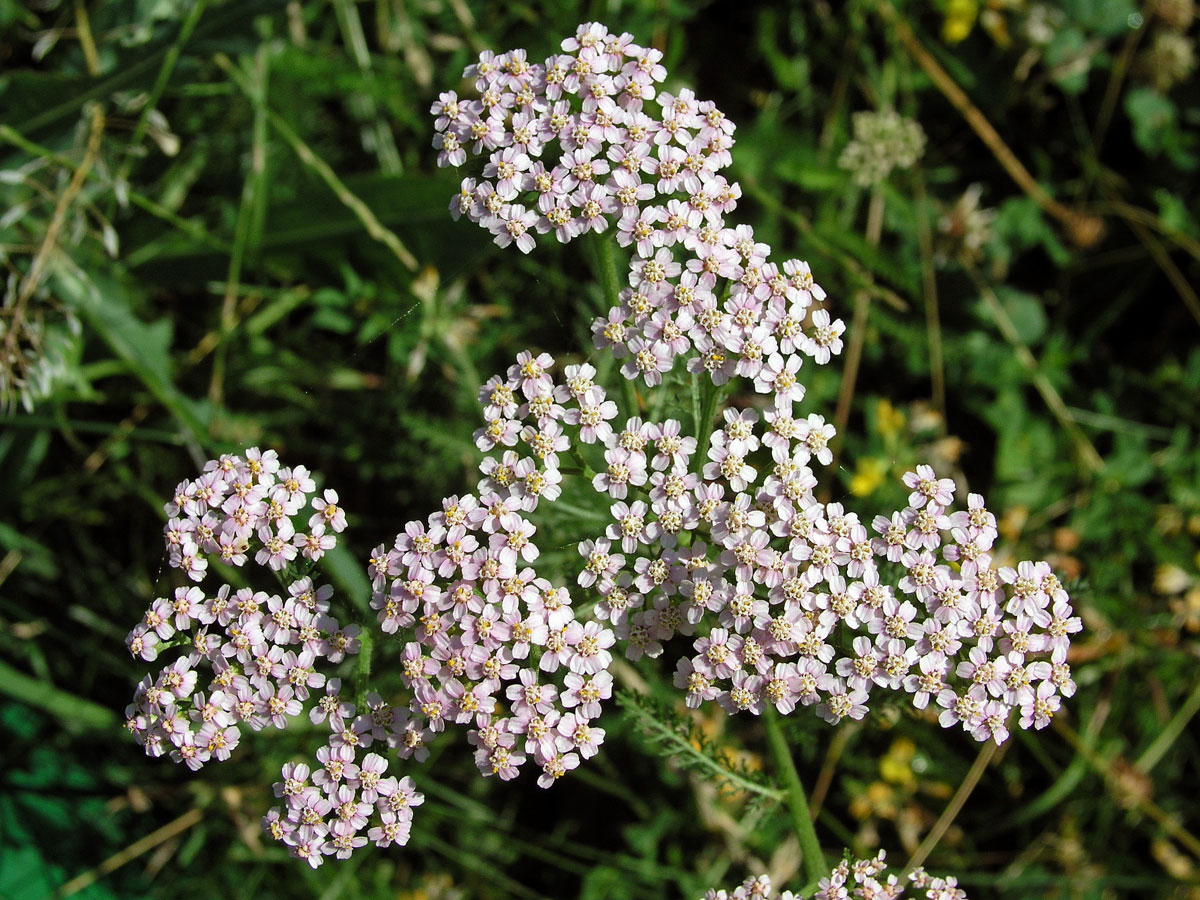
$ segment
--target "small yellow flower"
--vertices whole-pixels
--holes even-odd
[[[849,489],[854,496],[864,497],[873,493],[883,484],[886,479],[888,467],[886,462],[877,458],[869,457],[858,460],[855,472],[850,481]]]
[[[876,417],[878,434],[886,440],[897,436],[904,430],[906,419],[904,412],[898,409],[886,399],[880,399],[876,406]]]
[[[942,28],[942,38],[949,44],[956,44],[965,39],[971,31],[978,15],[978,0],[950,0],[946,5],[945,16]]]

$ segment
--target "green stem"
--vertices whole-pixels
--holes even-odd
[[[588,464],[576,446],[573,443],[569,449],[570,455],[578,464],[583,475],[590,479],[596,474],[592,468]]]
[[[357,713],[362,713],[366,708],[366,696],[368,692],[373,650],[373,640],[370,628],[364,628],[360,635],[361,648],[358,655],[355,676],[355,705]]]
[[[696,456],[697,466],[702,469],[707,461],[707,454],[712,434],[712,426],[716,408],[725,391],[724,386],[715,385],[710,380],[705,382],[702,392],[702,401],[700,414],[698,419],[695,423],[695,434],[698,443]]]
[[[605,301],[609,308],[619,306],[620,282],[616,259],[611,238],[604,235],[596,235],[592,242],[595,253],[597,276],[600,281]]]
[[[787,804],[791,813],[794,828],[801,848],[803,864],[807,879],[814,884],[829,874],[829,869],[822,854],[803,787],[777,713],[772,706],[767,706],[763,719],[770,749],[779,773],[784,783]]]
[[[150,117],[158,104],[177,63],[183,47],[189,39],[207,6],[208,0],[196,0],[181,26],[176,38],[165,54],[157,76],[146,101],[142,108],[116,179],[117,183],[127,180],[135,158],[149,126]]]

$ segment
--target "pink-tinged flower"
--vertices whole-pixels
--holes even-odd
[[[489,227],[498,246],[505,247],[514,242],[523,253],[531,252],[536,243],[531,231],[537,225],[539,218],[535,210],[528,210],[520,204],[512,204],[501,209],[499,214]]]
[[[323,498],[314,498],[310,505],[316,512],[309,520],[309,527],[314,528],[317,524],[322,524],[338,533],[344,530],[347,524],[345,513],[338,505],[338,493],[332,489],[326,489],[323,493]]]
[[[685,691],[685,703],[690,708],[696,709],[704,702],[716,699],[721,694],[721,690],[715,682],[717,678],[701,656],[694,659],[684,657],[679,660],[673,682],[676,687]]]
[[[607,443],[613,432],[609,421],[617,415],[618,409],[617,404],[610,400],[583,404],[566,412],[565,423],[580,426],[580,441],[590,444],[599,441]]]
[[[778,353],[772,353],[755,379],[755,388],[759,393],[774,393],[774,403],[777,408],[789,408],[793,402],[799,402],[804,398],[805,388],[798,380],[797,374],[802,362],[802,358],[791,353],[785,358]]]
[[[949,506],[953,501],[955,487],[952,479],[938,479],[932,467],[925,465],[919,465],[916,470],[905,473],[902,479],[903,483],[911,490],[908,501],[910,507],[917,509],[929,502],[935,503],[943,509]]]
[[[825,299],[826,293],[819,285],[814,282],[809,263],[794,259],[785,262],[783,266],[784,274],[788,276],[794,289],[802,295],[801,302],[805,308],[815,301],[819,302]]]
[[[582,675],[594,675],[608,668],[612,658],[609,648],[614,644],[616,639],[613,631],[594,621],[583,624],[576,622],[568,626],[566,637],[569,649],[567,663],[569,669],[574,673]]]
[[[817,714],[831,724],[836,724],[846,717],[861,721],[867,711],[866,703],[869,696],[864,691],[849,689],[844,681],[836,676],[825,675],[820,678],[820,688],[827,692],[826,700],[817,707]]]
[[[800,349],[820,364],[828,363],[832,355],[840,354],[843,346],[841,336],[845,330],[845,324],[839,319],[831,321],[828,311],[819,309],[811,314],[813,329],[805,338]]]
[[[578,577],[578,583],[586,589],[599,581],[603,582],[614,578],[624,564],[625,559],[622,555],[610,553],[610,542],[602,538],[584,541],[579,544],[579,553],[585,560],[585,565]]]
[[[757,478],[757,471],[746,462],[743,456],[724,446],[711,446],[708,454],[710,462],[705,463],[702,474],[706,480],[714,481],[719,478],[723,479],[734,492],[744,491]]]

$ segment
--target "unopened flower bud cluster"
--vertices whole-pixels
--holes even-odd
[[[891,108],[877,111],[860,111],[853,114],[853,139],[844,149],[838,161],[840,167],[850,171],[855,183],[866,188],[886,181],[893,168],[908,168],[915,164],[923,153],[926,141],[925,133],[917,121],[902,116]]]
[[[304,577],[291,581],[283,595],[223,585],[210,597],[197,586],[176,588],[172,597],[157,598],[126,639],[133,656],[153,662],[163,650],[179,648],[183,653],[154,677],[148,676],[137,686],[133,704],[126,709],[127,728],[151,756],[166,754],[196,770],[209,761],[227,759],[240,740],[240,727],[281,729],[302,712],[311,690],[323,687],[326,676],[317,669],[322,662],[333,664],[358,651],[358,626],[343,627],[329,612],[331,589]],[[246,512],[248,533],[239,540],[244,553],[252,552],[251,539],[264,541],[256,556],[259,564],[274,568],[274,554],[265,542],[287,530],[288,516],[303,508],[304,489],[291,487],[292,478],[307,481],[307,491],[314,490],[302,469],[280,470],[273,450],[261,454],[253,447],[244,458],[230,455],[208,462],[200,479],[182,484],[167,507],[169,521],[165,541],[172,560],[198,581],[208,568],[204,553],[221,554],[226,526]],[[315,534],[326,520],[338,531],[344,526],[344,514],[333,505],[331,490],[311,525]],[[275,472],[281,473],[280,494],[269,493]],[[327,535],[326,547],[333,546],[333,535]],[[202,685],[201,672],[211,673]],[[270,518],[277,506],[280,518]]]
[[[486,426],[475,433],[477,446],[491,454],[483,463],[476,493],[445,498],[442,510],[421,521],[409,522],[391,549],[377,548],[372,556],[373,607],[385,632],[406,634],[400,674],[414,692],[410,717],[431,732],[441,732],[448,723],[465,725],[481,773],[511,780],[529,759],[543,770],[538,783],[545,788],[598,750],[605,731],[590,724],[613,691],[608,671],[615,634],[601,623],[579,621],[567,589],[538,576],[532,564],[538,559],[537,527],[528,517],[543,500],[551,502],[560,494],[560,457],[573,449],[566,429],[578,430],[579,440],[588,444],[610,433],[616,407],[592,379],[596,371],[587,365],[566,367],[566,383],[555,384],[550,374],[552,358],[523,351],[504,377],[494,376],[481,390]]]
[[[809,900],[848,900],[855,897],[864,900],[898,900],[906,896],[931,900],[967,900],[967,895],[958,885],[956,877],[934,877],[918,867],[905,877],[887,871],[885,852],[881,850],[875,858],[842,861],[832,870],[829,876],[820,880],[816,891]],[[802,894],[786,891],[776,894],[767,875],[748,877],[740,886],[731,891],[713,889],[706,892],[700,900],[801,900]]]

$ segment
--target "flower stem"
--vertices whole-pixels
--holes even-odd
[[[779,717],[774,707],[768,706],[763,717],[769,746],[778,772],[784,783],[787,804],[791,812],[793,824],[802,852],[802,861],[807,879],[814,885],[829,874],[829,869],[822,854],[811,816],[804,789],[780,723]]]
[[[355,702],[356,712],[360,713],[366,709],[366,695],[368,691],[371,668],[373,645],[373,638],[369,628],[364,628],[360,635],[360,650],[357,659],[355,689]]]
[[[620,282],[615,254],[613,250],[612,239],[605,235],[594,235],[592,242],[595,253],[596,274],[600,282],[606,304],[609,308],[619,306]]]
[[[697,442],[697,452],[695,457],[698,467],[702,468],[707,459],[707,454],[712,434],[712,426],[716,408],[724,392],[723,386],[714,385],[711,381],[706,381],[702,389],[702,399],[700,415],[695,424],[695,429]]]

